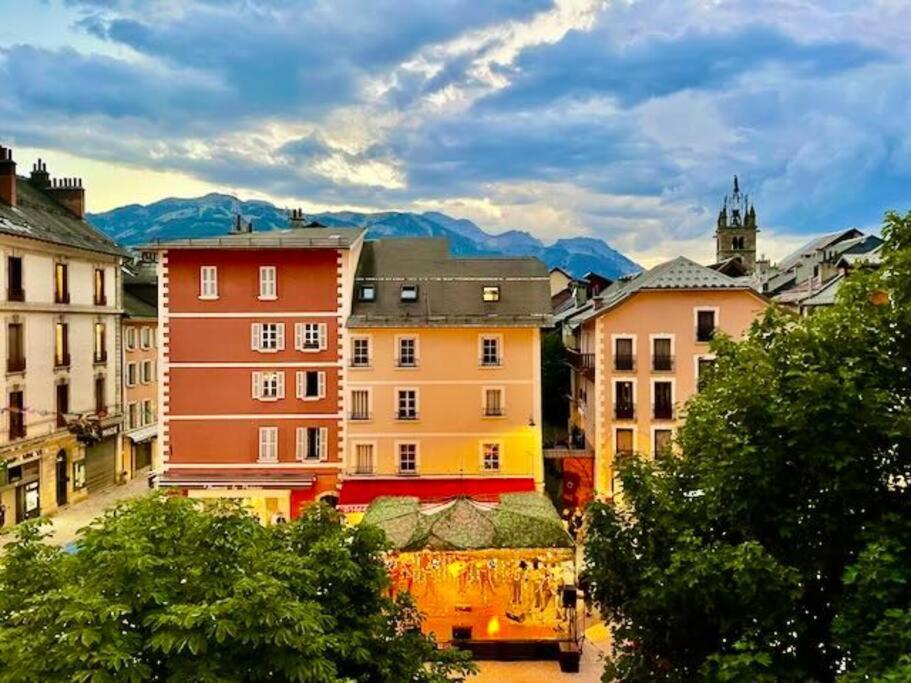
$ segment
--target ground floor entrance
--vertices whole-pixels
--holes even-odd
[[[116,446],[117,438],[112,436],[87,446],[85,453],[85,469],[86,485],[89,493],[102,490],[114,484],[116,476]]]
[[[55,463],[56,481],[56,501],[58,507],[66,505],[69,499],[68,492],[68,484],[69,480],[68,471],[68,465],[69,459],[65,450],[61,449],[57,454]]]

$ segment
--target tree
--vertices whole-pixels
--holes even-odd
[[[906,527],[911,514],[911,306],[911,215],[887,214],[880,270],[853,274],[842,287],[836,306],[804,319],[771,307],[739,344],[721,337],[715,344],[717,363],[705,389],[688,403],[677,445],[680,456],[649,463],[636,457],[620,464],[623,505],[592,507],[586,557],[597,603],[615,626],[616,649],[604,677],[631,680],[831,680],[866,670],[878,676],[890,672],[907,681],[911,635],[907,577],[911,577],[911,535]],[[876,651],[883,640],[892,647]]]
[[[462,653],[440,649],[419,631],[419,616],[406,598],[394,601],[387,597],[388,580],[382,556],[385,541],[380,532],[367,526],[346,527],[331,508],[315,504],[294,523],[264,528],[236,502],[222,501],[211,505],[187,498],[154,494],[115,507],[85,530],[73,555],[44,544],[40,523],[21,524],[0,565],[0,681],[412,681],[440,683],[472,669]]]

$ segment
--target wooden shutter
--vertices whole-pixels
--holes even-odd
[[[254,371],[252,374],[252,398],[257,399],[261,398],[262,392],[262,373],[258,371]]]
[[[260,341],[262,337],[262,325],[259,323],[253,323],[251,326],[251,350],[258,351],[260,350]]]
[[[324,351],[327,347],[328,333],[328,327],[326,323],[319,323],[318,329],[319,339],[319,349]]]
[[[284,371],[280,371],[276,373],[277,381],[277,396],[280,400],[285,398],[285,375]]]
[[[318,397],[322,399],[326,397],[326,373],[323,371],[318,371]]]
[[[277,350],[285,350],[285,327],[284,323],[278,323],[277,326]]]
[[[318,432],[319,436],[318,451],[320,461],[326,461],[328,458],[328,428],[324,427],[320,427]]]
[[[304,349],[304,331],[305,327],[303,323],[295,323],[295,350],[300,351]]]
[[[305,398],[305,386],[306,376],[304,371],[296,371],[296,396],[299,400]]]
[[[306,456],[306,450],[307,436],[305,427],[298,427],[296,430],[296,461],[303,461]]]

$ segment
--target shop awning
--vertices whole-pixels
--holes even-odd
[[[127,434],[128,438],[134,443],[139,444],[150,440],[157,435],[157,425],[153,425],[140,429],[139,429]]]
[[[461,496],[445,503],[422,506],[416,497],[380,497],[367,508],[362,522],[383,529],[394,548],[404,551],[435,550],[446,551],[519,548],[572,548],[573,542],[549,499],[538,493],[516,493],[501,495],[499,503],[485,503]]]
[[[311,488],[315,480],[313,475],[305,472],[271,471],[252,469],[212,470],[178,469],[168,469],[158,479],[159,486],[166,487],[198,488],[203,487],[258,488],[279,488],[283,489],[300,488]]]
[[[466,496],[479,500],[497,501],[499,494],[535,491],[534,479],[530,478],[416,478],[412,479],[398,477],[392,478],[346,479],[342,484],[339,500],[339,508],[346,510],[363,509],[379,496],[411,496],[423,501],[437,501],[450,499],[456,496]]]

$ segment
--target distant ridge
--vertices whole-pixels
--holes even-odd
[[[621,275],[642,271],[641,267],[600,239],[587,237],[563,238],[548,246],[526,231],[512,230],[497,234],[489,234],[470,220],[453,218],[440,212],[381,212],[365,213],[340,211],[312,214],[308,216],[326,226],[358,225],[368,227],[368,238],[385,237],[448,237],[453,254],[468,256],[536,256],[550,267],[560,267],[576,277],[594,271],[612,279]],[[136,246],[150,240],[225,235],[237,213],[252,221],[257,231],[288,227],[288,219],[283,210],[266,201],[242,201],[231,195],[213,193],[197,198],[168,198],[146,205],[132,204],[101,213],[87,215],[89,221],[124,246]]]

